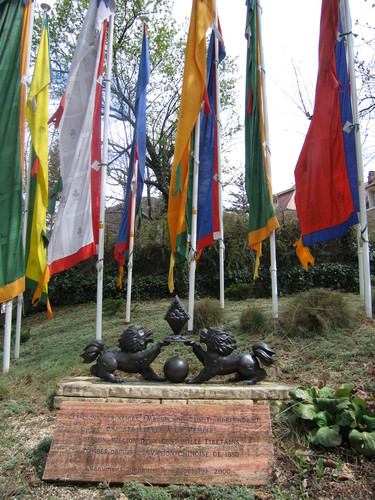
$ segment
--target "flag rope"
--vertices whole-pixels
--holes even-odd
[[[365,243],[369,243],[369,239],[368,241],[364,236],[368,230],[368,226],[367,222],[365,226],[362,230],[361,228],[361,241]]]

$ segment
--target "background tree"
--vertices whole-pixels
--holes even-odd
[[[354,43],[354,60],[356,77],[358,112],[360,121],[363,158],[364,167],[374,162],[375,155],[373,127],[371,127],[375,111],[375,54],[374,39],[375,27],[370,26],[369,21],[364,24],[356,19],[353,25]],[[306,117],[310,121],[314,111],[314,103],[315,87],[313,88],[307,84],[297,66],[293,64],[297,88],[294,96],[289,96],[292,101]],[[356,33],[361,31],[361,37]]]
[[[116,0],[114,31],[112,91],[110,112],[111,122],[109,148],[110,174],[107,181],[111,188],[108,198],[112,205],[123,201],[135,121],[134,110],[144,18],[148,19],[146,23],[150,58],[150,83],[148,87],[147,106],[147,143],[145,184],[158,196],[162,196],[166,208],[168,202],[170,174],[174,150],[174,143],[177,125],[188,25],[178,26],[171,15],[173,8],[173,0]],[[85,0],[57,0],[54,8],[49,15],[51,61],[55,76],[55,85],[51,87],[53,97],[58,102],[63,93],[76,43],[89,2]],[[222,95],[223,123],[226,115],[229,127],[224,127],[223,142],[226,136],[232,137],[240,128],[238,113],[234,105],[236,96],[235,87],[237,66],[234,61],[227,58],[222,65]],[[40,18],[36,24],[40,26]]]
[[[360,48],[355,52],[355,64],[357,77],[359,117],[361,122],[361,128],[362,146],[364,157],[364,163],[367,164],[373,163],[375,157],[374,142],[374,135],[372,123],[374,118],[375,110],[375,48],[374,44],[375,36],[375,28],[368,23],[362,24],[356,19],[353,31],[355,31],[356,27],[360,27],[364,34],[357,42]]]
[[[236,212],[242,212],[248,214],[249,210],[248,204],[248,200],[245,187],[245,175],[243,171],[233,178],[232,184],[235,189],[228,192],[231,202],[230,207],[227,211]]]

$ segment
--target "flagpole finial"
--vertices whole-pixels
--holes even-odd
[[[146,33],[146,26],[149,21],[149,17],[146,15],[140,15],[139,18],[142,22],[143,24],[143,32],[145,36]]]
[[[45,2],[41,3],[41,9],[45,12],[47,13],[48,12],[51,10],[51,5],[49,3]]]
[[[145,15],[140,15],[139,18],[142,22],[144,27],[146,26],[146,25],[149,21],[149,17]]]

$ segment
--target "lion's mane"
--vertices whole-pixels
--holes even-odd
[[[118,344],[122,352],[133,352],[133,353],[142,351],[146,349],[149,342],[153,342],[153,334],[152,330],[143,327],[138,325],[132,325],[124,331],[118,341]]]
[[[200,341],[206,344],[208,352],[216,353],[220,355],[225,356],[229,355],[237,348],[236,343],[231,333],[223,327],[217,326],[219,327],[211,327],[207,329],[203,329],[201,332],[201,336]]]

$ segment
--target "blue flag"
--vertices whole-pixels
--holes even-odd
[[[350,215],[346,230],[350,226],[358,223],[358,218],[357,214],[360,210],[359,199],[357,161],[355,141],[355,128],[353,124],[353,118],[349,78],[348,74],[347,59],[346,42],[343,27],[342,19],[344,12],[344,1],[340,0],[340,11],[338,36],[335,47],[335,54],[337,75],[340,83],[339,90],[339,94],[341,113],[341,119],[346,162],[346,167],[353,200],[354,212]]]
[[[128,173],[124,207],[114,255],[115,259],[123,266],[126,253],[129,249],[130,233],[130,223],[132,198],[133,194],[131,189],[134,172],[134,168],[138,165],[136,196],[136,206],[135,217],[138,212],[141,201],[144,182],[144,178],[146,151],[146,90],[149,79],[149,55],[147,43],[146,30],[144,30],[141,56],[137,88],[135,110],[135,118],[136,120]]]
[[[198,200],[197,211],[197,248],[198,254],[204,248],[210,245],[215,238],[220,234],[220,228],[218,198],[218,174],[217,131],[216,114],[217,114],[216,91],[215,50],[215,34],[212,30],[207,55],[207,77],[205,103],[200,114],[199,164]],[[193,178],[193,168],[189,169],[189,178],[188,197],[186,209],[191,213],[191,198]],[[219,45],[219,63],[225,58],[225,50],[221,42]],[[186,217],[190,219],[190,215]]]

